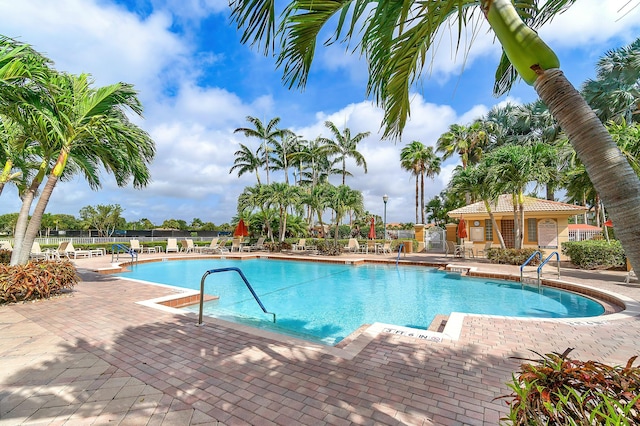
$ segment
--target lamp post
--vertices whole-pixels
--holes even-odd
[[[384,206],[383,224],[384,228],[384,238],[385,242],[387,240],[386,221],[386,213],[387,203],[389,198],[387,194],[386,194],[381,198],[383,198]]]

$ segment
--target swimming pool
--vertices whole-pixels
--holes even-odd
[[[220,296],[219,300],[205,302],[204,314],[298,336],[331,345],[336,344],[364,324],[371,324],[375,322],[425,329],[430,325],[436,315],[457,312],[523,317],[556,318],[587,317],[601,315],[604,311],[603,306],[588,298],[573,293],[546,287],[522,287],[520,283],[467,277],[418,266],[392,266],[376,264],[352,265],[267,259],[234,260],[230,259],[206,259],[147,263],[131,266],[131,271],[117,275],[124,277],[198,290],[202,276],[207,270],[229,267],[238,267],[243,271],[267,310],[277,315],[277,323],[273,325],[271,316],[263,313],[237,273],[231,272],[212,274],[205,280],[205,294]],[[183,309],[197,312],[198,305]]]

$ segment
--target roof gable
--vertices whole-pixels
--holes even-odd
[[[531,197],[524,197],[524,208],[526,212],[568,212],[572,214],[577,214],[582,213],[588,210],[586,207]],[[480,201],[448,212],[449,217],[457,217],[466,214],[488,214],[483,201]],[[498,201],[490,206],[493,212],[499,214],[513,212],[512,195],[508,194],[499,195]]]

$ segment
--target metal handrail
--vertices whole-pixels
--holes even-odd
[[[535,251],[520,267],[520,281],[523,282],[523,273],[524,267],[532,261],[536,255],[538,256],[541,261],[542,259],[542,255],[540,251]]]
[[[541,271],[543,267],[554,255],[556,256],[557,264],[557,277],[559,280],[560,276],[560,262],[559,253],[555,251],[554,251],[545,259],[544,259],[538,267],[537,271],[538,277],[538,286],[540,286],[540,283]]]
[[[236,267],[228,267],[224,268],[221,268],[209,270],[205,272],[201,279],[200,297],[199,306],[199,317],[198,324],[199,326],[203,324],[204,291],[204,284],[206,279],[210,274],[222,272],[233,271],[238,273],[264,313],[269,314],[273,316],[273,322],[276,323],[276,314],[267,311],[252,287],[248,281],[246,277],[240,269]]]
[[[400,253],[401,253],[403,249],[404,243],[400,243],[398,249],[398,253],[396,261],[396,266],[398,266],[399,261],[400,257]]]
[[[114,260],[114,254],[115,256],[115,260],[119,260],[120,249],[121,250],[125,253],[131,255],[132,261],[133,262],[137,262],[138,260],[138,255],[137,251],[133,250],[126,246],[122,244],[113,244],[112,247],[112,263]]]

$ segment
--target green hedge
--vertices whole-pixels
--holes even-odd
[[[538,250],[535,248],[514,249],[510,248],[490,248],[487,252],[487,259],[492,263],[508,264],[517,265],[521,265]],[[540,263],[540,259],[537,256],[530,261],[529,265],[533,266]]]
[[[605,240],[589,240],[577,242],[566,242],[562,244],[562,253],[570,258],[572,263],[582,269],[606,269],[622,267],[626,264],[626,258],[622,247],[619,241],[615,240],[608,242]]]

